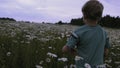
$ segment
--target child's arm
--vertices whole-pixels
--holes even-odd
[[[69,47],[65,45],[64,47],[63,45],[62,52],[66,53],[70,51],[70,48]]]
[[[106,48],[104,50],[104,57],[107,57],[109,52],[109,50],[110,49]]]
[[[69,38],[65,46],[63,46],[62,51],[62,52],[67,53],[69,53],[73,55],[77,55],[77,53],[75,49],[74,49],[78,42],[79,37],[78,36],[74,31]]]
[[[69,53],[73,55],[77,55],[77,54],[76,50],[65,45],[64,47],[63,45],[62,52],[67,53]]]
[[[106,37],[106,42],[104,50],[104,57],[107,57],[109,53],[109,48],[111,47],[108,35],[107,34],[106,32],[107,39]]]

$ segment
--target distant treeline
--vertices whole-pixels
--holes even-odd
[[[105,27],[116,28],[120,28],[120,17],[119,16],[115,17],[111,17],[110,15],[107,15],[103,17],[99,22],[100,25]]]
[[[7,16],[7,18],[3,17],[4,18],[0,18],[0,22],[1,20],[4,21],[16,21],[16,20],[12,18],[8,18]]]
[[[20,22],[25,23],[32,23],[34,22],[26,21],[17,21],[13,18],[3,17],[4,18],[0,18],[0,22],[3,23],[14,23],[12,22],[17,23],[22,23]]]
[[[115,17],[109,16],[111,15],[107,15],[103,17],[102,17],[100,21],[97,23],[100,24],[100,25],[105,27],[116,28],[120,28],[120,17],[119,16]],[[79,18],[75,19],[71,19],[70,23],[68,24],[74,25],[78,25],[79,26],[84,25],[83,20],[83,18]],[[60,21],[56,24],[65,24],[67,23],[63,23],[62,21]]]
[[[119,16],[115,17],[109,16],[111,15],[107,15],[103,17],[102,17],[100,21],[97,23],[100,24],[100,25],[105,27],[116,28],[120,28],[120,17]],[[71,19],[70,23],[60,21],[55,24],[65,24],[78,25],[79,26],[84,25],[83,20],[83,18],[79,18],[75,19]],[[6,21],[12,21],[16,22],[16,20],[12,18],[0,18],[0,21],[3,21],[1,22]],[[25,21],[27,23],[31,23],[29,21]]]

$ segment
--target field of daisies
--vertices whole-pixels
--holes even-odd
[[[67,55],[62,53],[61,49],[65,44],[72,31],[81,26],[65,25],[51,24],[47,24],[34,23],[16,22],[10,22],[8,23],[4,22],[0,22],[0,68],[75,68],[74,57],[69,54]],[[108,56],[105,60],[105,62],[108,68],[120,68],[120,29],[103,28],[107,31],[110,38],[111,46],[110,52]]]

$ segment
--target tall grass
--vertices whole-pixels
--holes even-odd
[[[61,31],[56,29],[56,24],[55,27],[52,25],[51,26],[53,27],[46,26],[45,24],[45,26],[38,24],[22,23],[11,23],[13,24],[6,23],[8,24],[3,23],[1,24],[0,25],[0,68],[65,68],[63,67],[70,68],[74,68],[74,60],[73,56],[69,55],[63,54],[61,50],[63,46],[66,42],[67,40],[67,36],[69,32],[67,29],[65,31]],[[108,68],[117,68],[120,64],[120,46],[115,46],[113,47],[112,47],[110,51],[111,51],[108,57],[107,59],[106,57],[106,63],[108,64]],[[68,60],[58,60],[61,59],[64,58]],[[53,54],[53,55],[49,55],[48,53]],[[111,45],[116,45],[116,43],[115,43]],[[56,56],[53,56],[54,54]],[[47,28],[49,27],[50,29]]]

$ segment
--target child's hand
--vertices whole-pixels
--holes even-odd
[[[65,46],[62,48],[62,52],[67,53],[69,53],[75,56],[77,55],[77,51],[75,49],[71,48],[67,47],[69,46]]]
[[[75,49],[71,49],[70,52],[72,55],[76,56],[77,55],[77,51]]]
[[[104,51],[104,57],[107,57],[109,52],[109,49],[106,48]]]

